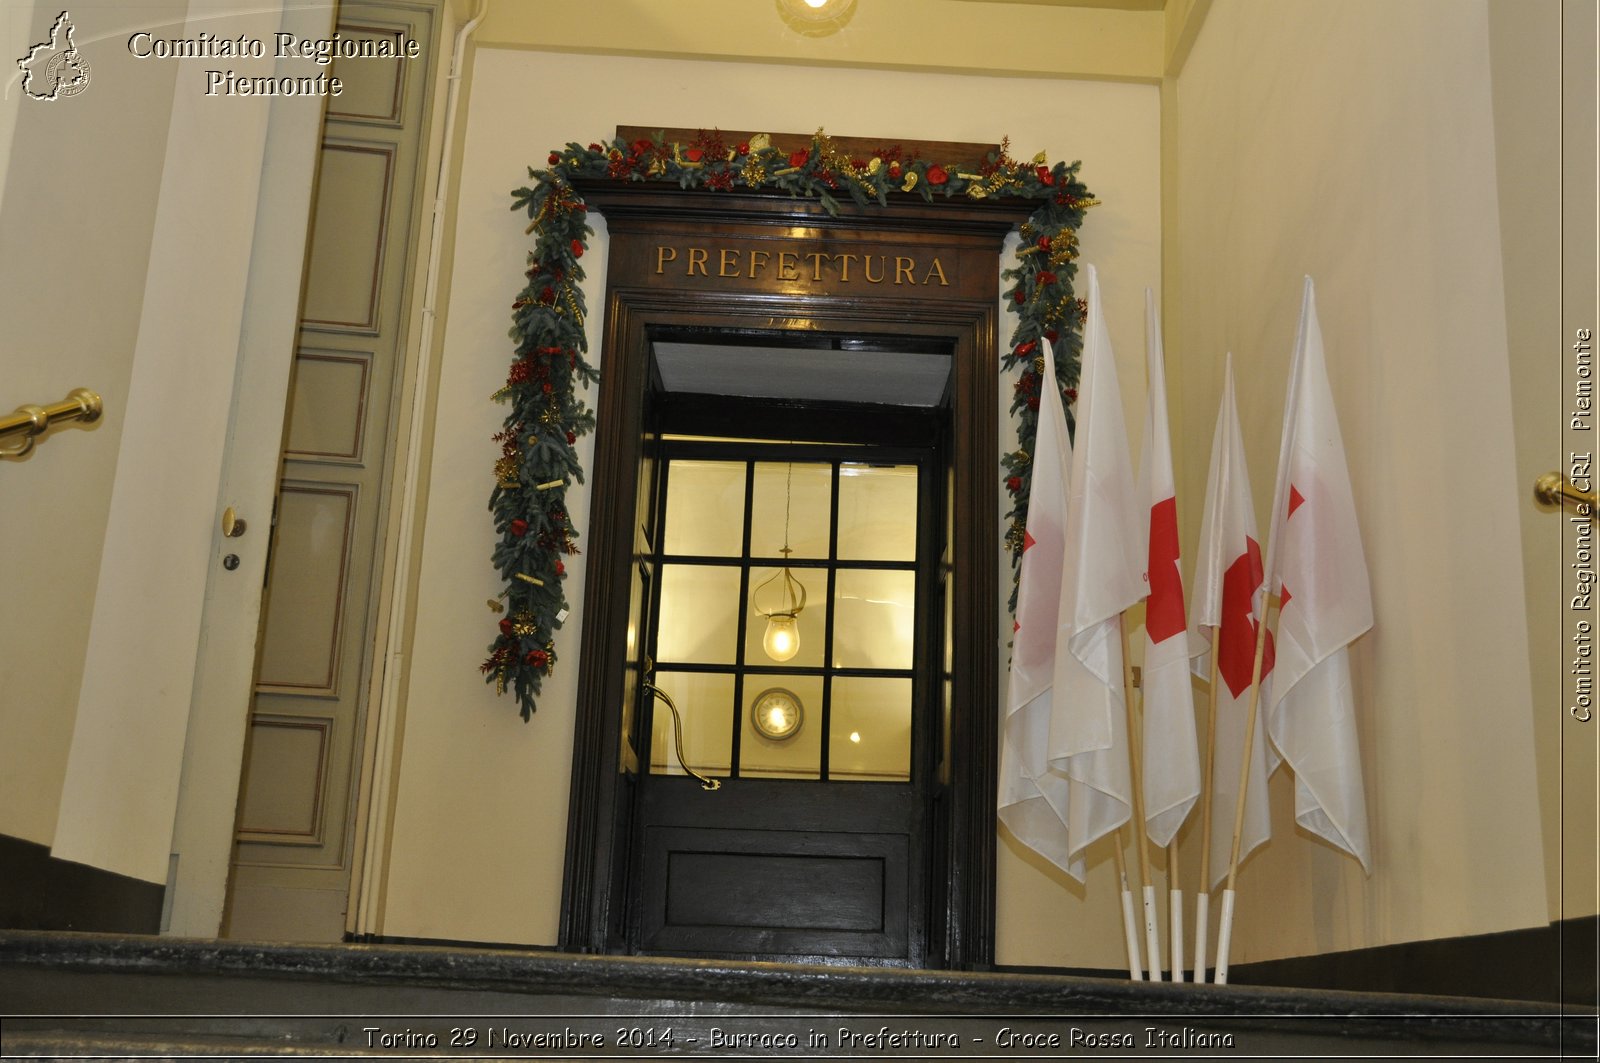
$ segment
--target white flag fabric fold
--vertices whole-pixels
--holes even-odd
[[[1214,434],[1193,591],[1192,622],[1208,641],[1216,631],[1216,643],[1197,661],[1197,671],[1210,675],[1209,652],[1218,653],[1217,711],[1208,863],[1213,887],[1227,877],[1242,766],[1255,650],[1263,604],[1264,569],[1237,410],[1230,353],[1226,362],[1223,395]],[[1270,814],[1266,786],[1268,771],[1264,727],[1256,727],[1249,752],[1249,774],[1240,851],[1240,861],[1270,838]],[[1267,691],[1274,666],[1274,643],[1269,634],[1263,660],[1261,682]]]
[[[1201,778],[1189,668],[1189,650],[1181,573],[1176,498],[1166,400],[1162,340],[1152,292],[1146,288],[1147,405],[1138,496],[1144,505],[1146,618],[1143,652],[1143,793],[1148,838],[1159,847],[1168,846],[1188,816],[1200,792]]]
[[[1054,680],[1066,518],[1067,482],[1073,456],[1051,351],[1045,351],[1036,434],[1031,465],[1029,503],[1020,569],[1011,666],[1006,705],[1001,731],[1001,760],[998,796],[999,818],[1019,840],[1065,871],[1071,864],[1067,846],[1068,777],[1049,770],[1047,750],[1054,703]]]
[[[1299,825],[1353,855],[1370,873],[1370,847],[1347,646],[1373,624],[1370,588],[1340,430],[1328,380],[1313,284],[1307,276],[1286,407],[1273,512],[1274,581],[1282,601],[1277,633],[1277,673],[1264,701],[1271,742],[1292,768],[1296,784],[1296,819]]]
[[[1132,792],[1119,625],[1121,612],[1142,598],[1144,559],[1139,553],[1141,525],[1135,493],[1120,391],[1096,271],[1087,267],[1088,308],[1077,414],[1077,429],[1068,484],[1067,520],[1060,596],[1058,652],[1055,663],[1048,755],[1052,767],[1069,778],[1068,819],[1069,872],[1082,881],[1085,867],[1083,855],[1090,844],[1126,823],[1130,816]]]

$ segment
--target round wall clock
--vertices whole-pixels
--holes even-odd
[[[794,737],[800,730],[803,720],[803,706],[799,697],[790,690],[775,687],[761,692],[752,703],[752,723],[758,733],[771,740],[782,741]]]

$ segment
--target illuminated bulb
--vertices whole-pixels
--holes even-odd
[[[775,613],[768,617],[767,627],[763,639],[763,649],[772,660],[780,662],[791,660],[798,652],[800,643],[797,627],[797,618],[792,614]]]
[[[861,741],[859,732],[852,731],[849,736],[850,741],[854,743],[858,743]]]
[[[857,0],[774,0],[780,15],[791,28],[809,36],[822,36],[837,32],[853,15]]]

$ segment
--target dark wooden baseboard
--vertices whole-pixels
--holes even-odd
[[[0,833],[0,926],[7,929],[139,934],[157,934],[160,929],[164,895],[164,886],[53,857],[45,846]]]
[[[1232,984],[1494,998],[1597,1007],[1597,944],[1600,940],[1600,917],[1589,916],[1538,927],[1491,934],[1420,941],[1343,952],[1234,965],[1229,971]]]

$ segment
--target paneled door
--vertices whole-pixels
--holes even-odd
[[[294,364],[238,815],[224,936],[247,939],[337,941],[344,936],[355,840],[354,824],[372,652],[375,592],[393,437],[393,409],[406,337],[406,293],[413,283],[411,247],[419,224],[419,173],[439,12],[433,3],[342,3],[336,30],[345,39],[421,42],[418,59],[337,59],[330,70],[345,83],[343,93],[328,100]]]
[[[938,526],[932,505],[939,464],[932,449],[668,439],[660,447],[661,508],[649,650],[654,693],[643,699],[637,826],[638,868],[630,910],[632,950],[639,953],[837,960],[919,966],[926,963],[927,823],[938,755],[935,578]]]

